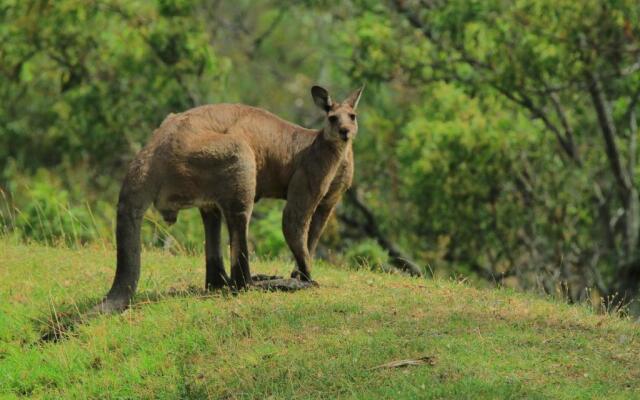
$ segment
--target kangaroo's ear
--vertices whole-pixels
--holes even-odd
[[[326,112],[330,110],[333,104],[332,100],[328,92],[325,88],[318,86],[313,86],[311,89],[311,93],[315,104],[320,108]]]
[[[354,111],[356,109],[360,100],[362,93],[364,89],[364,85],[358,89],[351,94],[344,102],[350,105]]]

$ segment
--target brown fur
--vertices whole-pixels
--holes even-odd
[[[311,257],[327,220],[343,192],[350,186],[353,175],[353,155],[351,143],[357,132],[357,124],[354,115],[362,90],[356,91],[342,103],[333,103],[326,90],[316,86],[311,89],[315,103],[327,113],[324,127],[319,130],[310,130],[284,120],[264,110],[244,105],[230,104],[207,105],[167,116],[145,147],[132,162],[123,183],[119,199],[117,223],[117,269],[113,286],[100,307],[103,311],[121,310],[127,307],[136,288],[140,267],[140,225],[145,210],[153,203],[168,223],[175,223],[179,210],[198,206],[205,228],[206,288],[216,288],[231,283],[240,288],[251,283],[247,245],[248,226],[254,202],[262,198],[278,198],[287,200],[283,215],[283,232],[296,260],[296,268],[291,276],[310,281]],[[220,246],[221,216],[227,221],[231,247],[231,279],[225,273]]]

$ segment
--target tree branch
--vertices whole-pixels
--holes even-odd
[[[577,151],[575,145],[573,131],[572,127],[569,123],[563,108],[558,98],[557,93],[551,93],[549,96],[565,133],[564,137],[568,145],[577,156]]]
[[[587,72],[587,78],[590,84],[589,91],[598,119],[600,127],[605,143],[606,154],[617,185],[618,192],[623,203],[627,204],[628,200],[628,196],[632,188],[632,184],[623,167],[615,140],[616,133],[616,129],[608,102],[601,83],[595,72]]]
[[[575,164],[582,167],[582,163],[571,135],[565,137],[557,126],[552,122],[543,109],[535,105],[532,99],[523,92],[518,92],[519,97],[498,85],[493,82],[492,86],[507,98],[512,101],[526,108],[534,117],[539,119],[544,123],[545,127],[553,133],[564,151]]]
[[[636,114],[635,110],[631,110],[629,117],[629,128],[630,134],[628,164],[628,176],[633,177],[635,176],[636,157],[637,147],[637,140],[638,130]]]
[[[266,39],[273,33],[282,20],[287,10],[284,6],[280,10],[278,14],[264,32],[257,37],[253,42],[253,52],[257,51],[260,47],[264,41]]]
[[[434,38],[432,33],[422,22],[416,14],[412,13],[406,5],[404,0],[393,0],[392,3],[397,12],[405,17],[410,24],[415,28],[421,31],[424,36],[432,42]],[[433,8],[432,6],[428,8]]]
[[[365,222],[361,224],[355,220],[344,215],[338,215],[338,218],[345,223],[362,231],[368,236],[374,239],[381,247],[387,251],[391,259],[391,264],[400,269],[414,276],[422,276],[423,272],[421,268],[407,257],[404,253],[382,233],[379,228],[374,215],[360,198],[355,188],[351,188],[346,193],[346,199],[363,215]]]

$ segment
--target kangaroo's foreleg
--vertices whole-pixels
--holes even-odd
[[[230,279],[225,271],[221,249],[221,220],[222,218],[220,210],[216,207],[210,208],[200,208],[200,212],[205,230],[205,247],[206,269],[205,289],[209,290],[222,288],[230,283]]]
[[[313,215],[309,229],[307,246],[310,256],[313,257],[319,241],[320,237],[335,206],[335,203],[322,202],[316,209]]]
[[[304,204],[304,202],[299,202],[294,199],[288,199],[283,214],[283,231],[285,239],[293,254],[296,262],[296,268],[292,273],[291,277],[300,279],[304,281],[311,281],[311,259],[308,247],[308,240],[309,228],[313,211],[313,207],[309,204]]]

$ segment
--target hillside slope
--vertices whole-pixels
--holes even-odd
[[[416,279],[319,265],[314,274],[322,287],[291,293],[246,292],[236,296],[223,293],[207,294],[191,288],[202,285],[204,271],[202,258],[174,256],[156,251],[143,254],[143,274],[135,306],[121,315],[103,316],[77,325],[62,341],[40,341],[40,336],[53,325],[51,314],[86,309],[105,293],[112,279],[115,255],[113,249],[93,248],[74,250],[0,243],[0,397],[85,398],[412,398],[633,398],[640,395],[640,325],[591,313],[583,307],[570,306],[504,290],[480,290],[450,281]],[[285,274],[292,267],[288,262],[253,262],[256,272]],[[375,368],[387,362],[429,357],[425,364],[400,368]]]

